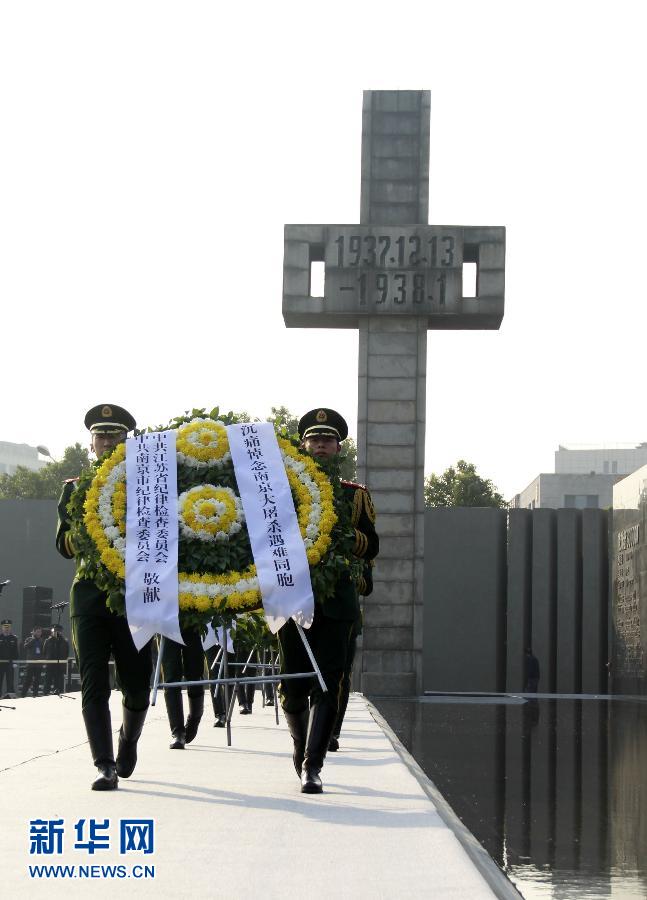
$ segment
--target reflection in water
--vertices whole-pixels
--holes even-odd
[[[400,739],[468,827],[526,898],[647,898],[647,721],[647,704],[639,699],[615,700],[531,699],[504,696],[464,698],[433,696],[410,701],[381,699],[374,702]]]

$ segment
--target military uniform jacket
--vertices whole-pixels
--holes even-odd
[[[12,661],[18,659],[18,640],[16,635],[10,634],[0,634],[0,662]]]
[[[106,594],[100,590],[92,580],[84,577],[84,566],[83,559],[79,557],[76,561],[76,573],[70,593],[70,616],[87,615],[107,617],[112,614],[106,605]],[[58,524],[56,536],[56,547],[59,553],[67,559],[75,559],[75,551],[70,532],[70,517],[67,506],[76,486],[76,479],[65,482],[58,504]]]
[[[346,500],[352,505],[351,520],[355,532],[354,555],[368,563],[376,557],[379,551],[379,540],[375,527],[375,510],[369,493],[366,487],[352,482],[341,481]],[[322,612],[331,618],[356,622],[360,617],[359,592],[365,593],[365,586],[354,584],[349,575],[339,579],[333,596],[322,602]]]

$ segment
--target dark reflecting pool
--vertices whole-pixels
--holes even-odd
[[[373,703],[461,819],[526,898],[647,898],[647,702],[640,699],[526,699],[514,696],[460,697],[447,695],[408,700],[376,699]]]

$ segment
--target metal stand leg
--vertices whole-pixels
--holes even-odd
[[[313,670],[317,677],[320,685],[323,692],[327,692],[327,688],[323,679],[319,668],[305,635],[302,627],[299,623],[295,621],[296,627],[300,635],[307,653],[313,666]]]
[[[274,703],[275,713],[275,721],[278,726],[279,722],[279,702],[278,685],[274,682],[272,686],[273,692]],[[279,667],[279,658],[278,653],[274,660],[272,672],[273,675],[278,673]],[[271,660],[271,653],[270,658]]]
[[[158,653],[155,672],[151,702],[151,706],[155,706],[157,696],[163,649],[165,640],[164,636],[160,636],[158,646]]]
[[[227,712],[226,723],[227,745],[229,748],[231,745],[231,713],[229,691],[229,686],[226,682],[224,685],[224,707]],[[228,677],[228,670],[227,635],[226,624],[223,627],[224,642],[223,655],[223,676],[226,680]],[[233,696],[232,698],[232,706],[233,704]]]
[[[220,669],[222,664],[221,665],[222,653],[223,653],[222,648],[220,648],[210,667],[211,669],[215,668],[216,664],[219,664]]]
[[[220,654],[218,673],[218,679],[224,678],[225,655],[221,649]],[[224,710],[225,720],[226,720],[227,713],[225,693],[224,685],[219,685],[215,686],[218,693],[222,692],[223,696],[221,699],[222,701],[222,709]]]
[[[208,675],[210,679],[212,676],[212,672],[218,665],[217,675],[217,679],[222,678],[223,662],[223,653],[222,648],[219,648],[216,655],[208,669]],[[208,688],[212,698],[212,704],[215,714],[216,702],[220,698],[221,684],[213,684],[209,683]],[[217,719],[219,717],[217,713],[216,715]]]
[[[242,670],[241,675],[245,673],[251,660],[256,648],[254,647],[250,653],[244,665]]]

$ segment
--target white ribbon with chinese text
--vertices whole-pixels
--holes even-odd
[[[135,645],[139,651],[157,632],[182,644],[178,617],[178,533],[176,431],[171,430],[141,435],[126,440],[127,509],[126,522],[125,598],[128,623]]]
[[[230,449],[241,499],[243,506],[266,619],[271,632],[275,634],[284,623],[292,618],[305,628],[311,627],[314,614],[314,600],[306,551],[301,534],[285,468],[272,423],[238,423],[227,426]]]

